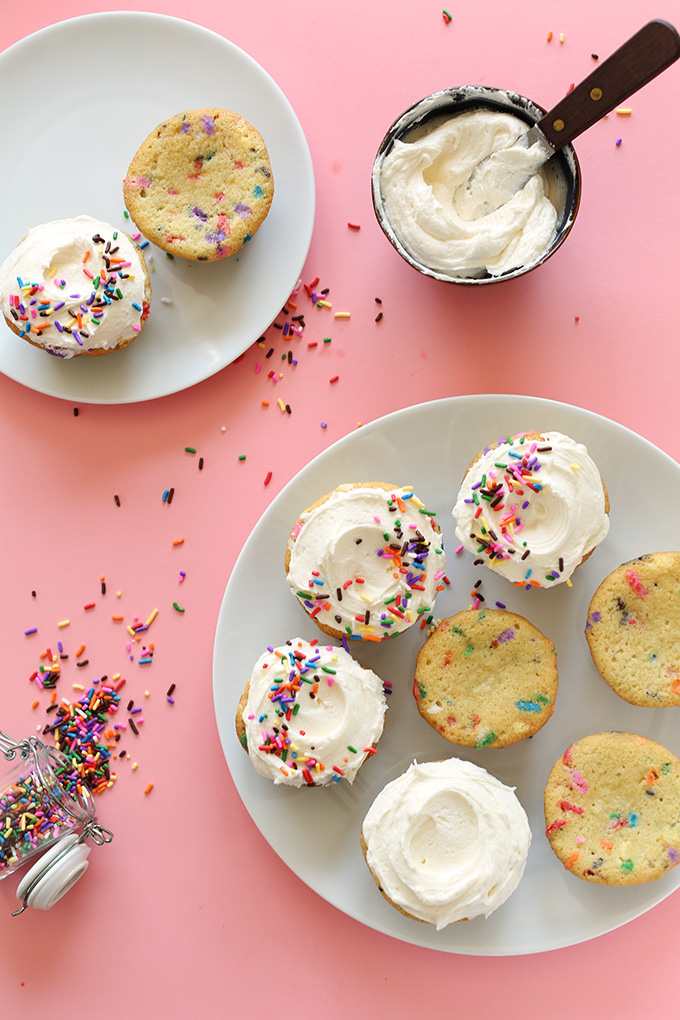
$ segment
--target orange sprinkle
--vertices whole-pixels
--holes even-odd
[[[578,860],[580,855],[580,851],[574,850],[565,861],[565,868],[569,870],[572,869]]]
[[[91,253],[92,252],[88,249],[85,253],[82,260],[83,263],[86,263],[90,257]]]
[[[31,707],[34,709],[38,707],[39,705],[39,701],[37,700],[33,702]]]
[[[81,644],[75,654],[77,656],[75,657],[80,657],[84,651],[86,646],[84,645],[86,644]]]
[[[600,841],[601,846],[606,850],[613,850],[613,844],[610,840],[602,838]]]
[[[174,546],[178,546],[184,543],[184,538],[179,538],[181,539],[177,539],[173,540],[172,545]]]
[[[547,36],[547,41],[549,42],[552,40],[553,36],[553,32],[551,31],[550,30]]]
[[[659,777],[658,773],[654,770],[650,769],[646,776],[646,782],[648,786],[652,786],[658,782]]]
[[[153,782],[149,782],[151,783],[148,783],[144,790],[144,794],[149,794],[153,789],[154,785]]]
[[[113,621],[123,621],[124,617],[123,615],[112,615],[112,617],[111,617]]]

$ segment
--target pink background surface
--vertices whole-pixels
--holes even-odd
[[[564,1017],[568,1002],[582,1018],[639,1016],[653,989],[659,1014],[675,1002],[678,894],[623,928],[584,944],[538,956],[493,959],[443,954],[397,942],[355,922],[324,902],[284,866],[258,833],[232,785],[219,743],[212,707],[211,655],[215,624],[227,577],[249,532],[274,495],[315,455],[362,423],[426,399],[480,392],[531,394],[576,404],[618,421],[680,459],[677,381],[680,360],[676,323],[678,204],[675,184],[680,146],[675,128],[680,64],[631,99],[632,117],[610,116],[576,142],[584,178],[581,210],[568,242],[545,266],[523,279],[483,289],[447,287],[413,273],[386,242],[371,213],[370,168],[380,137],[401,109],[442,86],[472,83],[511,88],[548,107],[594,67],[591,52],[606,56],[651,17],[679,18],[677,0],[660,4],[501,2],[456,6],[447,26],[438,4],[397,0],[387,5],[346,0],[341,3],[131,2],[120,6],[189,18],[239,45],[269,72],[295,108],[310,146],[317,182],[316,225],[302,280],[318,277],[350,320],[327,319],[306,333],[295,370],[280,362],[281,340],[270,331],[279,384],[254,370],[264,351],[253,346],[237,363],[182,394],[130,406],[73,405],[32,391],[0,375],[3,601],[0,631],[4,656],[0,728],[25,736],[45,721],[28,680],[42,650],[60,639],[72,654],[61,681],[61,694],[83,678],[72,653],[83,642],[94,674],[122,672],[146,720],[131,761],[118,764],[118,782],[98,800],[99,817],[116,835],[111,846],[93,852],[89,873],[54,910],[13,919],[15,877],[0,884],[0,976],[4,1009],[60,1017],[102,1008],[131,1016],[259,1015],[266,1008],[330,1018],[358,1015],[408,1017],[446,1008],[460,1017],[484,1015]],[[29,5],[3,6],[4,47],[55,21],[118,6],[37,0]],[[128,661],[123,637],[109,617],[117,611],[146,618],[156,606],[154,665],[146,669]],[[23,111],[17,88],[17,123],[4,138],[21,155],[19,125],[39,125],[39,111]],[[100,69],[96,80],[115,89],[115,75]],[[328,335],[333,342],[311,351],[305,342]],[[144,77],[144,53],[139,54],[140,88],[154,88]],[[160,498],[170,485],[177,492],[170,508]],[[16,241],[0,233],[2,258]],[[178,685],[174,707],[164,697],[172,682]],[[376,296],[382,297],[383,322],[375,324]],[[277,397],[291,404],[292,415],[280,414]]]

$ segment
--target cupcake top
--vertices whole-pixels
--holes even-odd
[[[607,535],[609,528],[606,494],[601,477],[585,446],[558,432],[543,432],[538,439],[522,435],[502,439],[484,451],[470,467],[463,481],[453,513],[456,523],[456,535],[463,546],[476,555],[486,557],[488,566],[521,587],[549,587],[567,581],[577,566]]]
[[[94,350],[112,350],[139,332],[148,314],[147,286],[148,280],[141,253],[127,234],[106,223],[84,215],[69,219],[57,220],[33,227],[0,267],[0,308],[14,330],[29,341],[55,355],[66,358]]]
[[[453,922],[493,913],[516,888],[523,874],[531,838],[527,816],[513,791],[483,769],[469,762],[453,758],[446,761],[410,765],[409,769],[382,790],[367,813],[362,828],[367,864],[387,897],[400,909],[414,918],[436,925],[438,930]]]
[[[362,668],[344,649],[296,638],[277,648],[268,648],[255,664],[237,715],[237,730],[257,772],[279,784],[294,786],[328,785],[342,780],[352,783],[360,766],[372,754],[383,729],[386,701],[381,679],[370,670]]]
[[[349,637],[379,641],[403,632],[433,607],[438,588],[442,586],[446,562],[438,526],[412,489],[375,483],[340,486],[300,516],[289,541],[288,581],[303,607],[318,623]]]

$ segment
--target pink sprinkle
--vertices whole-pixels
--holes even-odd
[[[255,372],[256,374],[260,372],[261,370],[261,362],[257,362],[255,368]]]
[[[379,516],[375,515],[374,516],[374,521],[377,523],[381,523],[381,520]]]
[[[132,234],[132,239],[136,241],[137,240],[141,237],[141,233],[139,232],[135,232],[137,233]]]
[[[455,554],[459,554],[463,551],[464,547],[461,543],[455,550]]]

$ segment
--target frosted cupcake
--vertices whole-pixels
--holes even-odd
[[[380,641],[399,635],[432,611],[437,593],[445,584],[445,558],[439,526],[411,489],[380,482],[342,484],[318,500],[300,515],[290,534],[285,555],[286,578],[300,604],[323,632],[333,637]]]
[[[410,765],[409,770],[387,785],[375,799],[364,820],[360,837],[367,864],[384,897],[404,915],[436,926],[437,931],[454,922],[490,914],[503,904],[516,888],[523,874],[531,840],[528,818],[513,790],[475,764],[454,758],[446,761]]]
[[[139,247],[123,232],[106,223],[87,216],[79,216],[71,219],[56,220],[32,228],[0,267],[0,307],[7,323],[14,333],[34,346],[61,358],[100,355],[127,347],[141,332],[149,314],[151,286],[143,255]]]
[[[236,715],[237,734],[256,771],[276,784],[300,787],[324,786],[343,781],[352,784],[360,767],[373,754],[383,730],[386,702],[382,681],[374,672],[361,666],[342,648],[294,638],[278,648],[271,647],[257,660],[239,703]]]
[[[457,537],[464,547],[478,557],[483,557],[490,569],[523,587],[551,587],[569,580],[576,567],[586,560],[609,532],[609,500],[605,485],[585,446],[558,432],[527,432],[499,439],[476,456],[464,477],[453,512]]]

